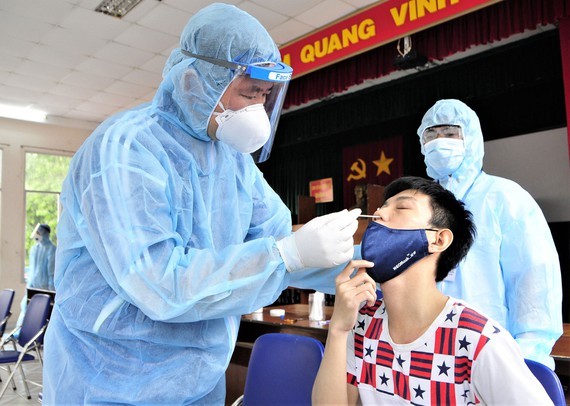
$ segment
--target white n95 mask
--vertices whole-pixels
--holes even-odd
[[[465,147],[463,139],[439,138],[425,144],[424,148],[425,150],[425,160],[428,175],[434,179],[441,179],[454,173],[459,167],[463,161],[465,156]]]
[[[254,104],[235,111],[224,108],[220,101],[219,105],[224,111],[221,113],[215,112],[218,127],[216,131],[216,138],[221,141],[231,146],[235,149],[243,153],[253,153],[263,146],[268,140],[271,134],[271,125],[267,113],[263,104]]]

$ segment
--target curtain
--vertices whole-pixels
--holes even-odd
[[[565,94],[565,103],[567,123],[569,154],[570,154],[570,126],[568,123],[570,123],[570,16],[560,20],[559,28],[560,36],[560,45],[562,60],[562,71]]]

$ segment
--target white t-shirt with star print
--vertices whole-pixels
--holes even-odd
[[[545,390],[526,365],[518,345],[507,331],[495,321],[474,310],[458,299],[449,298],[445,307],[424,334],[410,344],[395,344],[390,337],[388,315],[382,300],[377,300],[374,306],[365,306],[360,310],[356,325],[348,338],[347,383],[357,386],[362,404],[441,405],[464,405],[483,404],[506,405],[548,405],[552,403]]]

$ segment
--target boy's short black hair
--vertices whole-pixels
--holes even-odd
[[[400,178],[392,182],[385,188],[384,195],[385,201],[405,190],[416,190],[430,197],[433,214],[430,224],[435,228],[447,228],[451,230],[454,236],[452,243],[440,256],[437,264],[436,275],[436,281],[442,281],[447,275],[467,254],[475,238],[476,231],[471,212],[467,210],[462,202],[457,199],[454,195],[436,182],[419,177],[408,176]]]

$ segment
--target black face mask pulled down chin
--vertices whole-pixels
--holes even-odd
[[[378,283],[383,283],[399,275],[416,262],[421,259],[429,255],[428,248],[428,244],[425,229],[414,229],[410,230],[398,229],[393,229],[372,221],[368,226],[363,236],[361,244],[361,250],[363,259],[374,263],[374,267],[367,269],[368,274]]]

